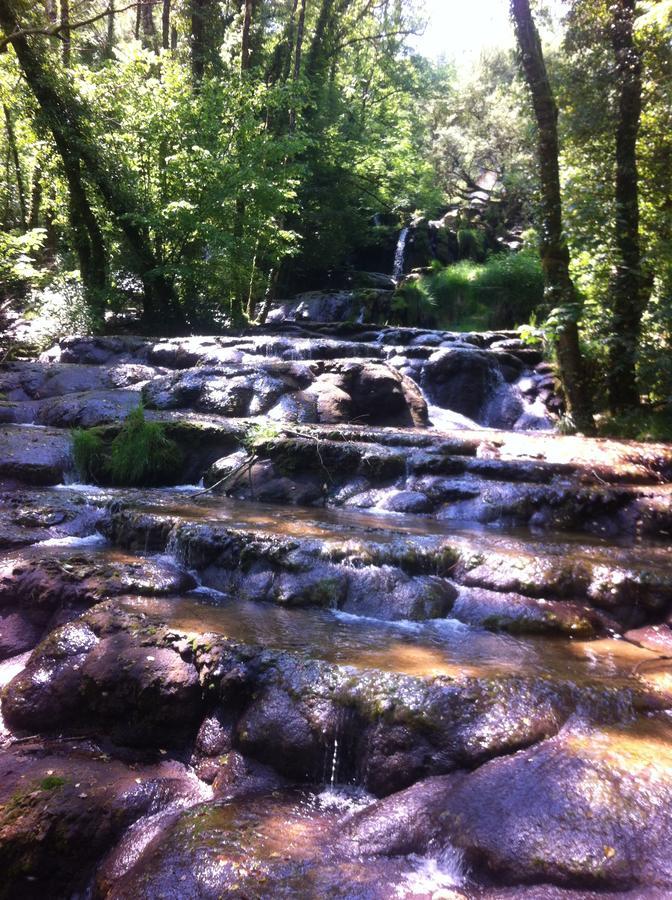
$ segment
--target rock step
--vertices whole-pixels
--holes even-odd
[[[191,575],[166,558],[144,558],[123,553],[118,550],[90,545],[73,552],[73,546],[32,547],[7,554],[0,560],[0,660],[13,657],[32,649],[52,629],[76,618],[84,611],[102,599],[132,592],[139,595],[173,594],[195,587],[196,583]]]
[[[454,617],[495,628],[588,635],[665,621],[672,605],[672,573],[665,548],[614,548],[578,545],[569,541],[544,542],[489,533],[455,533],[439,522],[429,534],[420,518],[403,521],[366,514],[324,510],[281,513],[279,509],[205,497],[179,500],[166,494],[144,492],[129,505],[112,503],[108,517],[100,526],[114,544],[128,550],[173,552],[185,567],[196,570],[205,585],[240,598],[292,606],[318,606],[391,620]]]
[[[105,395],[112,388],[126,388],[124,402],[130,402],[140,389],[147,406],[161,408],[188,408],[234,416],[269,414],[274,420],[331,423],[357,421],[386,425],[402,424],[427,425],[427,407],[419,386],[431,403],[486,426],[551,429],[562,404],[552,374],[534,368],[542,363],[541,352],[506,334],[459,335],[442,332],[407,334],[402,330],[384,328],[369,334],[370,340],[350,340],[317,334],[252,332],[230,337],[187,337],[161,341],[139,338],[66,338],[30,366],[17,363],[0,375],[0,383],[9,401],[30,400],[51,395],[60,399],[54,408],[41,404],[35,416],[43,425],[84,416],[74,399],[66,396],[74,391]],[[19,421],[28,414],[24,407],[0,410],[7,420]],[[109,396],[90,397],[91,405],[112,401]]]
[[[33,653],[24,671],[16,676],[2,694],[3,715],[10,728],[34,734],[94,732],[126,746],[176,749],[192,742],[205,716],[217,715],[232,747],[277,769],[281,774],[299,781],[320,781],[333,754],[336,739],[341,750],[339,781],[353,779],[375,793],[383,796],[425,777],[475,765],[493,757],[512,752],[554,734],[579,710],[596,722],[617,723],[625,717],[671,705],[670,695],[650,687],[632,671],[635,663],[656,658],[650,652],[620,643],[605,654],[607,675],[600,676],[600,665],[577,663],[563,674],[520,674],[505,667],[461,668],[457,663],[453,674],[412,676],[388,669],[362,668],[353,645],[350,658],[338,663],[312,658],[302,650],[286,651],[235,641],[235,609],[227,626],[205,611],[186,610],[168,600],[130,598],[99,603],[76,621],[55,630]],[[394,659],[396,641],[390,641],[389,654]]]

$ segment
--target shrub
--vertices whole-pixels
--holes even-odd
[[[672,441],[672,408],[654,409],[643,407],[638,410],[611,416],[605,416],[598,420],[598,432],[601,436],[612,437],[642,441],[657,441],[668,442]]]
[[[73,434],[73,450],[76,466],[82,478],[121,487],[148,486],[176,483],[179,479],[183,461],[183,455],[177,444],[166,436],[164,424],[157,422],[149,422],[145,419],[144,408],[140,405],[127,416],[121,429],[111,442],[106,442],[99,429],[79,430]]]

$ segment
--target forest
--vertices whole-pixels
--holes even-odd
[[[0,2],[0,900],[619,900],[672,895],[672,0],[13,0]]]
[[[4,300],[52,323],[51,332],[99,330],[111,316],[138,315],[145,331],[210,331],[263,320],[273,301],[305,290],[369,286],[362,270],[390,272],[396,235],[402,226],[422,224],[410,268],[420,273],[400,286],[384,321],[436,321],[454,327],[539,327],[555,351],[579,427],[591,431],[592,414],[617,414],[605,428],[669,434],[672,198],[669,3],[567,2],[536,67],[533,61],[535,21],[514,5],[520,51],[488,51],[466,72],[417,54],[409,41],[427,25],[415,2],[277,0],[111,3],[7,2],[2,5],[2,283]],[[537,134],[538,116],[553,121],[557,109],[557,135]]]

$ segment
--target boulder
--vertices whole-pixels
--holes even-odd
[[[0,426],[0,477],[15,479],[29,485],[52,485],[62,482],[65,471],[71,466],[71,441],[69,433],[52,429],[15,425]]]

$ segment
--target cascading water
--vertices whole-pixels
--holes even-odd
[[[398,281],[403,274],[404,270],[406,244],[407,242],[410,227],[406,226],[400,232],[395,251],[393,270],[393,278]]]

